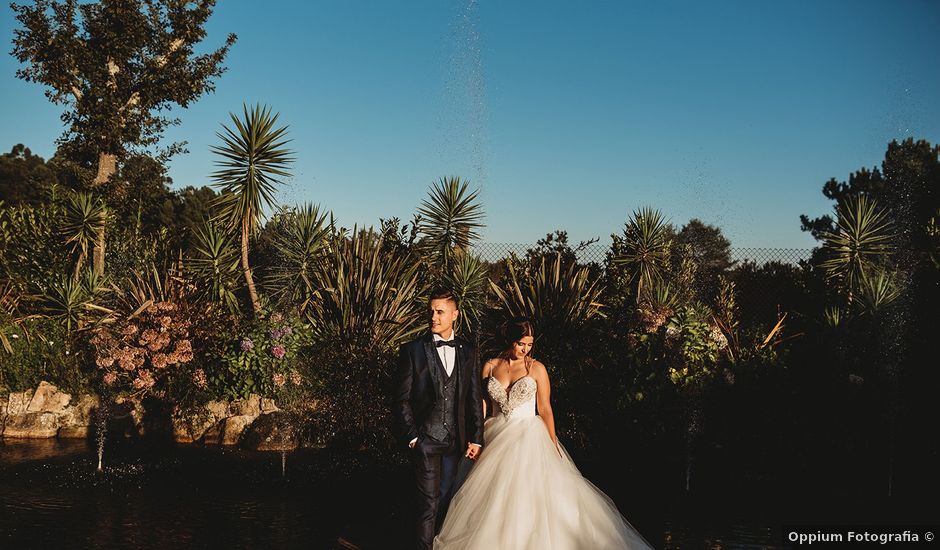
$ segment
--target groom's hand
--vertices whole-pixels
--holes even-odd
[[[472,443],[468,443],[468,448],[465,457],[475,461],[479,455],[482,447],[478,444]]]

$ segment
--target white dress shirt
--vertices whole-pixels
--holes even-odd
[[[442,346],[435,348],[448,376],[451,375],[454,367],[455,361],[456,348],[448,345],[449,346]],[[433,340],[435,344],[439,341],[443,341],[445,339],[435,333],[433,335]],[[453,333],[450,340],[454,338]]]

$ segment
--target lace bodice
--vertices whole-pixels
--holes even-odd
[[[522,377],[511,383],[507,389],[495,378],[491,374],[487,382],[487,391],[496,408],[496,416],[502,415],[508,418],[535,416],[536,412],[536,398],[537,384],[534,378],[528,375]]]

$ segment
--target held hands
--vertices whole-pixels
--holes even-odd
[[[467,453],[466,451],[465,457],[473,460],[477,459],[481,451],[481,446],[477,444],[472,443],[468,443]]]

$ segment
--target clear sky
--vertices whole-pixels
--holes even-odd
[[[298,159],[290,185],[280,196],[285,203],[316,202],[333,211],[342,225],[377,225],[380,217],[409,219],[433,182],[446,175],[460,175],[479,187],[487,215],[484,241],[528,244],[556,229],[566,229],[574,242],[598,236],[605,245],[634,209],[646,205],[658,206],[677,227],[694,217],[719,226],[737,247],[809,247],[815,242],[799,230],[799,214],[821,215],[832,208],[819,189],[830,176],[845,179],[852,170],[880,165],[888,141],[910,136],[940,143],[940,2],[931,0],[835,1],[596,2],[400,0],[266,1],[222,0],[210,21],[206,48],[220,46],[229,31],[239,36],[215,91],[187,109],[174,111],[183,123],[167,132],[165,141],[187,140],[190,153],[174,158],[169,168],[175,187],[208,184],[214,161],[208,147],[218,142],[214,132],[245,102],[268,103],[288,125]],[[60,108],[47,102],[40,86],[15,79],[16,59],[0,55],[0,88],[4,108],[0,145],[6,151],[19,141],[48,158],[61,131]],[[3,5],[1,32],[9,53],[15,21],[9,7]]]

